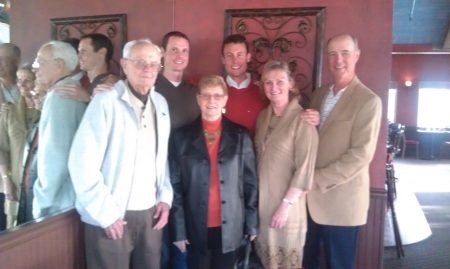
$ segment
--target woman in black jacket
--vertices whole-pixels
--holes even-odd
[[[258,224],[257,213],[257,181],[255,167],[254,147],[248,130],[222,116],[222,111],[227,101],[227,87],[222,77],[218,76],[210,76],[200,79],[197,99],[201,112],[201,117],[195,121],[175,131],[172,136],[170,146],[170,157],[171,179],[174,192],[174,198],[170,216],[170,228],[177,247],[182,251],[188,251],[187,258],[188,267],[194,269],[212,268],[217,269],[221,268],[229,269],[234,267],[236,257],[235,253],[245,234],[252,240],[256,237]]]

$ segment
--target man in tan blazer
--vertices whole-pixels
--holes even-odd
[[[336,36],[330,39],[327,44],[328,63],[330,71],[333,77],[333,82],[318,89],[312,94],[311,108],[320,112],[319,143],[313,187],[307,196],[308,214],[308,230],[304,253],[303,267],[307,269],[320,269],[320,246],[323,245],[328,269],[347,269],[354,268],[354,263],[359,227],[366,223],[369,204],[369,166],[375,151],[380,125],[382,106],[380,98],[363,84],[357,77],[355,73],[355,67],[360,55],[357,39],[346,34]]]
[[[20,58],[21,52],[19,47],[11,43],[5,43],[0,45],[0,116],[3,110],[9,109],[9,104],[3,104],[6,103],[16,103],[20,97],[20,93],[18,88],[16,84],[16,73],[20,62]],[[4,205],[5,197],[3,184],[3,180],[4,179],[0,178],[0,231],[6,229],[6,216],[4,213]],[[9,178],[9,175],[1,175],[1,177]]]

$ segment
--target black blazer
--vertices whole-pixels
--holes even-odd
[[[171,137],[169,156],[170,160],[171,178],[174,194],[169,223],[173,241],[189,240],[191,247],[205,252],[207,248],[207,222],[210,176],[210,161],[202,126],[201,117],[190,124],[176,130]],[[258,219],[257,215],[258,193],[254,148],[249,132],[243,127],[223,117],[221,137],[218,154],[218,166],[220,186],[222,229],[222,253],[237,250],[244,235],[256,235],[258,231]]]

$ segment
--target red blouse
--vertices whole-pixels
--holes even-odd
[[[221,208],[220,189],[218,167],[217,163],[218,153],[220,143],[221,131],[222,127],[221,124],[222,116],[220,118],[214,121],[209,121],[202,119],[203,128],[206,133],[205,138],[209,156],[210,160],[210,166],[211,170],[210,179],[209,197],[208,210],[208,227],[217,227],[221,226]]]

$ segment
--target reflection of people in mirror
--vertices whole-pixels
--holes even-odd
[[[54,89],[56,92],[61,93],[64,98],[68,98],[82,102],[89,103],[93,96],[99,92],[95,89],[100,85],[108,85],[109,87],[115,83],[120,78],[113,73],[108,72],[109,66],[113,53],[113,45],[110,39],[105,35],[97,33],[91,33],[81,37],[77,46],[80,72],[74,75],[74,78],[80,78],[80,84],[72,84],[60,85]]]
[[[26,136],[23,154],[23,168],[19,196],[19,207],[17,215],[17,225],[33,220],[32,209],[33,199],[34,197],[33,186],[38,176],[37,173],[37,158],[38,140],[39,118],[37,118],[30,128]],[[33,93],[32,97],[34,105],[34,108],[40,111],[42,110],[43,100],[47,92],[47,86],[40,84],[36,84]]]
[[[130,264],[135,268],[160,268],[162,229],[168,221],[169,210],[172,203],[173,194],[168,173],[167,152],[170,129],[170,120],[168,106],[164,97],[155,91],[154,85],[158,72],[161,68],[161,50],[148,39],[129,41],[124,47],[121,65],[128,79],[114,84],[111,90],[96,96],[92,100],[81,123],[73,142],[69,160],[70,173],[77,197],[76,208],[85,224],[86,251],[88,268],[129,268]]]
[[[31,91],[33,90],[34,86],[35,75],[32,71],[31,64],[25,64],[18,69],[17,74],[17,82],[21,95],[17,104],[10,104],[8,109],[3,112],[0,121],[0,172],[2,176],[4,192],[6,197],[5,206],[5,212],[7,216],[7,228],[11,228],[15,225],[18,208],[18,201],[20,193],[21,178],[22,172],[23,151],[25,139],[28,130],[36,119],[40,117],[40,112],[34,108]]]
[[[50,86],[44,104],[39,125],[39,145],[45,145],[38,148],[38,177],[34,185],[33,216],[36,218],[73,206],[75,202],[75,196],[67,165],[69,153],[73,138],[86,108],[86,103],[64,98],[62,98],[62,94],[54,91],[53,89],[61,85],[72,84],[78,84],[79,82],[70,76],[78,64],[77,52],[69,44],[59,41],[50,41],[42,46],[39,50],[35,61],[33,65],[38,83],[43,83]]]
[[[17,102],[20,95],[19,90],[16,84],[16,73],[20,60],[20,55],[21,53],[20,48],[13,44],[9,43],[5,43],[0,45],[0,102],[1,106],[0,113],[1,114],[12,106],[4,104],[7,102],[11,104]],[[5,196],[3,192],[3,180],[1,177],[8,177],[8,174],[1,174],[0,181],[0,231],[6,229],[6,216],[4,213],[4,208]]]

